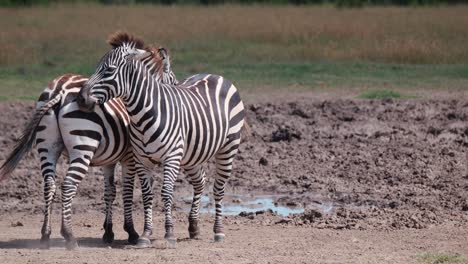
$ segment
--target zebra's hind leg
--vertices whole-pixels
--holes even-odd
[[[199,211],[201,202],[201,198],[204,190],[205,185],[205,181],[206,173],[201,165],[190,169],[186,169],[187,178],[192,185],[194,191],[192,204],[188,220],[189,220],[189,228],[188,228],[190,239],[199,239],[200,231],[198,224],[199,220]]]
[[[133,245],[137,244],[139,236],[134,227],[133,218],[133,200],[134,182],[136,171],[134,162],[135,161],[131,160],[126,162],[122,162],[122,194],[124,209],[124,224],[123,228],[128,234],[128,242]]]
[[[153,190],[153,184],[154,182],[151,171],[150,171],[141,164],[137,162],[136,164],[137,172],[142,190],[142,195],[144,211],[144,229],[142,234],[138,240],[137,246],[142,248],[151,246],[150,236],[152,235],[153,227],[152,213],[153,209],[153,197],[154,199]]]
[[[59,130],[57,124],[56,116],[54,111],[49,111],[42,119],[38,128],[37,127],[36,143],[40,159],[41,173],[43,177],[45,206],[44,213],[44,221],[41,230],[41,247],[47,250],[50,246],[51,222],[52,205],[56,190],[56,167],[57,161],[61,154],[64,148],[63,141]]]
[[[115,171],[116,163],[111,165],[105,166],[103,168],[105,187],[104,202],[105,200],[105,220],[103,226],[104,230],[104,234],[102,238],[104,243],[111,243],[114,241],[113,222],[112,218],[113,214],[113,203],[115,199],[116,195],[116,188],[114,180]]]
[[[238,146],[240,142],[240,131],[239,133],[233,134],[228,137],[228,141],[220,151],[215,155],[216,163],[216,170],[217,174],[215,180],[213,188],[215,204],[215,220],[213,229],[214,233],[214,238],[215,242],[219,242],[224,241],[225,236],[224,232],[224,228],[222,222],[222,201],[224,197],[225,191],[225,186],[231,174],[232,170],[232,163],[238,151]]]
[[[78,187],[79,183],[83,180],[86,175],[88,171],[90,162],[92,157],[87,155],[82,155],[78,156],[70,154],[70,165],[68,169],[67,174],[62,184],[62,218],[61,235],[65,238],[66,242],[66,248],[70,250],[78,247],[77,241],[73,234],[72,227],[72,202],[77,192]]]
[[[56,188],[56,164],[59,157],[64,146],[57,148],[38,148],[39,153],[41,162],[41,171],[43,176],[44,186],[44,198],[45,202],[44,217],[43,225],[41,231],[41,247],[45,249],[50,249],[51,222],[52,205],[55,194]]]

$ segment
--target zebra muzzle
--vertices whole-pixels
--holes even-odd
[[[85,85],[86,86],[83,86],[76,100],[79,107],[81,111],[86,112],[93,112],[96,104],[97,103],[97,99],[91,95],[90,96],[89,90],[90,90],[89,86]]]

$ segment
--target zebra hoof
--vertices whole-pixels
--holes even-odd
[[[225,239],[225,234],[221,233],[216,233],[214,236],[214,241],[217,242],[223,242]]]
[[[196,232],[189,232],[189,235],[190,239],[199,240],[201,239],[200,234],[200,232],[198,231]]]
[[[167,243],[168,248],[175,248],[176,242],[177,244],[177,240],[173,235],[167,236],[166,234],[165,239]]]
[[[107,233],[108,232],[104,233],[104,234],[102,238],[103,242],[107,244],[110,244],[114,242],[114,233],[112,232]]]
[[[137,234],[130,234],[128,238],[128,243],[132,245],[137,245],[139,242],[139,235]]]
[[[148,248],[152,246],[151,242],[149,238],[142,237],[136,240],[139,242],[136,243],[136,247],[139,248]]]
[[[65,245],[67,250],[74,250],[78,248],[78,244],[76,240],[71,240],[73,241],[66,241],[66,244]]]

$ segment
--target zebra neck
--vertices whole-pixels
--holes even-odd
[[[157,124],[161,117],[161,113],[165,113],[165,117],[172,118],[178,108],[174,106],[180,104],[174,95],[174,93],[176,88],[165,85],[161,83],[144,67],[140,67],[141,63],[134,66],[135,71],[129,71],[127,86],[128,90],[124,99],[127,111],[134,125],[139,127],[153,118]],[[168,111],[172,114],[167,115]]]

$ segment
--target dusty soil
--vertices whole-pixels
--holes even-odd
[[[53,223],[52,249],[48,250],[37,249],[39,245],[38,229],[43,219],[37,215],[16,213],[12,215],[4,214],[0,220],[0,262],[4,264],[33,263],[207,263],[356,263],[423,263],[423,255],[428,253],[460,254],[468,257],[468,249],[466,239],[468,235],[468,226],[456,227],[449,225],[441,225],[432,228],[385,231],[379,230],[345,230],[319,229],[314,227],[283,225],[262,225],[254,222],[240,221],[236,223],[236,216],[229,219],[226,231],[226,242],[214,244],[212,236],[212,218],[206,215],[202,217],[202,240],[189,240],[185,215],[177,214],[176,235],[179,239],[175,248],[168,248],[163,238],[163,228],[156,228],[153,242],[154,248],[144,249],[129,249],[125,247],[126,233],[116,226],[116,240],[111,247],[102,244],[100,238],[102,231],[100,219],[102,214],[90,212],[75,215],[74,221],[76,234],[79,238],[80,249],[71,252],[64,249],[64,243],[58,233],[60,222],[57,214]],[[157,216],[155,220],[156,227],[163,227],[162,216]],[[122,217],[118,217],[114,222],[120,222]],[[24,225],[17,227],[18,221]],[[142,216],[138,215],[137,219],[141,220]],[[139,220],[139,231],[142,225]]]
[[[103,178],[98,168],[83,181],[74,203],[75,227],[82,248],[73,253],[66,252],[58,235],[59,205],[56,205],[54,221],[55,247],[50,251],[40,251],[36,249],[40,233],[42,205],[42,184],[36,152],[24,160],[8,182],[3,182],[0,188],[0,246],[4,263],[33,262],[62,263],[72,256],[82,263],[96,263],[104,261],[170,262],[183,263],[193,259],[203,263],[401,263],[420,262],[419,255],[425,252],[441,252],[468,255],[468,132],[468,100],[464,97],[433,100],[393,100],[317,99],[310,95],[302,98],[247,100],[248,119],[254,134],[242,144],[228,191],[253,196],[260,194],[274,194],[275,204],[305,209],[304,213],[284,217],[268,210],[226,217],[227,241],[222,244],[211,243],[211,215],[204,214],[203,239],[199,241],[186,241],[186,215],[182,209],[186,201],[180,197],[190,196],[190,187],[184,177],[179,177],[177,184],[176,218],[180,221],[176,229],[180,239],[176,249],[164,249],[160,200],[156,198],[155,249],[139,250],[123,249],[125,235],[120,228],[121,218],[115,219],[118,242],[110,250],[100,243],[103,201]],[[33,103],[0,103],[0,145],[3,150],[0,154],[0,160],[4,159],[32,112]],[[160,190],[161,175],[156,169],[156,193]],[[116,202],[116,217],[121,215],[121,203],[119,195]],[[59,165],[59,175],[64,176],[66,159]],[[137,213],[141,212],[140,196],[136,194]],[[212,174],[213,165],[208,164],[208,174]]]

